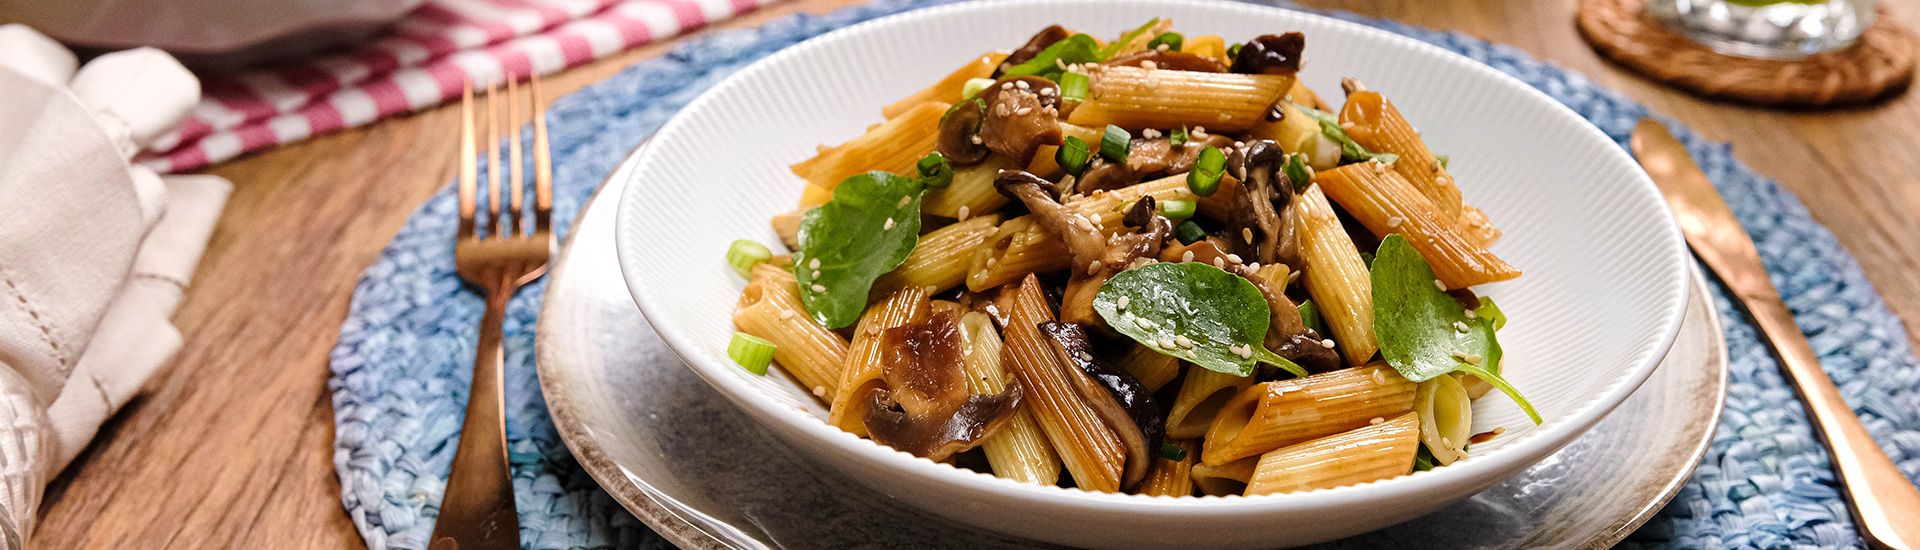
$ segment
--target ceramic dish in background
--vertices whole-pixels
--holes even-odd
[[[1372,530],[1423,515],[1511,476],[1572,441],[1628,396],[1652,372],[1679,329],[1687,295],[1687,251],[1656,189],[1626,153],[1582,118],[1524,84],[1459,55],[1383,31],[1298,12],[1239,4],[1162,0],[979,2],[922,10],[853,26],[784,50],[722,82],[664,126],[641,156],[617,210],[617,252],[628,289],[657,332],[709,384],[804,454],[903,503],[972,526],[1053,542],[1101,546],[1184,545],[1261,546],[1307,544]],[[1339,77],[1355,76],[1393,99],[1437,150],[1448,153],[1468,201],[1484,209],[1507,234],[1494,250],[1527,273],[1522,279],[1490,288],[1513,321],[1502,332],[1508,375],[1548,419],[1535,427],[1507,400],[1498,397],[1475,402],[1475,431],[1506,427],[1505,435],[1475,449],[1475,456],[1445,468],[1349,487],[1261,497],[1157,498],[1030,486],[913,457],[839,431],[822,422],[826,408],[784,375],[752,376],[726,358],[732,308],[742,284],[721,261],[729,241],[745,237],[776,243],[766,218],[791,209],[802,185],[786,168],[822,144],[844,141],[879,119],[879,107],[908,94],[984,50],[1011,48],[1051,22],[1107,36],[1152,17],[1170,17],[1179,30],[1242,39],[1267,32],[1302,31],[1307,37],[1305,82],[1324,93],[1335,94]]]
[[[1031,542],[1000,537],[929,518],[847,482],[847,478],[790,453],[688,370],[652,331],[626,293],[614,252],[614,207],[634,163],[631,159],[616,171],[570,232],[570,241],[550,272],[536,339],[538,378],[556,429],[582,467],[625,508],[675,545],[688,549],[900,547],[969,549],[1031,547]],[[1674,346],[1648,381],[1616,410],[1568,447],[1478,494],[1406,523],[1330,543],[1331,548],[1449,549],[1610,548],[1651,517],[1680,490],[1711,441],[1720,412],[1727,374],[1726,345],[1703,278],[1696,276],[1685,320]]]

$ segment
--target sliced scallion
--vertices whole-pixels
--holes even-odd
[[[1089,144],[1077,137],[1071,136],[1066,136],[1056,152],[1055,157],[1056,163],[1069,174],[1079,177],[1084,171],[1090,158]]]
[[[1116,125],[1109,124],[1106,128],[1101,141],[1100,155],[1113,163],[1123,163],[1127,161],[1131,138],[1131,134],[1126,130]]]
[[[1224,170],[1225,160],[1224,154],[1217,148],[1209,146],[1202,151],[1188,173],[1187,181],[1191,191],[1200,196],[1210,196],[1217,191]]]
[[[1178,148],[1183,147],[1190,138],[1188,128],[1183,125],[1179,129],[1172,131],[1169,135],[1169,139],[1170,145],[1174,148]]]
[[[754,241],[742,239],[733,241],[727,250],[726,259],[735,272],[744,278],[751,278],[751,270],[757,264],[771,259],[772,253],[766,246]]]
[[[971,98],[977,96],[988,87],[993,85],[996,81],[989,78],[973,78],[966,81],[963,86],[963,98]]]
[[[1181,200],[1166,200],[1159,202],[1161,211],[1161,215],[1172,220],[1185,220],[1193,217],[1197,208],[1195,201]]]
[[[954,175],[954,170],[948,158],[938,151],[934,151],[919,160],[916,167],[923,182],[926,186],[935,188],[944,187],[950,184]]]
[[[1156,454],[1159,458],[1175,462],[1183,460],[1187,458],[1188,453],[1186,449],[1176,444],[1169,442],[1163,442],[1157,450]]]
[[[1062,73],[1059,82],[1062,101],[1073,102],[1081,102],[1085,100],[1088,94],[1089,86],[1089,80],[1087,75],[1071,71]]]
[[[742,332],[736,332],[732,337],[727,350],[729,357],[748,371],[754,374],[764,376],[767,372],[777,346],[770,341]]]
[[[1157,36],[1148,42],[1147,47],[1148,50],[1156,50],[1162,45],[1167,45],[1169,51],[1181,51],[1183,44],[1183,37],[1180,33],[1168,32]]]
[[[1190,219],[1179,224],[1176,228],[1176,236],[1182,244],[1190,244],[1200,241],[1206,237],[1205,231],[1197,224]]]

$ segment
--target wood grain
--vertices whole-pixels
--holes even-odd
[[[454,112],[438,108],[223,163],[210,170],[235,182],[235,192],[176,321],[188,341],[175,364],[160,373],[50,489],[33,545],[48,548],[359,548],[359,538],[342,509],[332,462],[332,411],[326,386],[328,356],[357,278],[413,210],[451,176]],[[1305,2],[1453,30],[1513,45],[1629,95],[1717,140],[1731,141],[1737,156],[1796,191],[1818,220],[1834,230],[1903,320],[1920,318],[1920,253],[1920,188],[1913,152],[1920,150],[1920,107],[1909,92],[1876,105],[1840,111],[1798,112],[1709,103],[1623,72],[1601,60],[1576,36],[1573,0],[1382,0],[1369,2]],[[661,54],[668,44],[624,53],[550,78],[551,89],[563,93],[611,75],[627,64]],[[854,0],[797,0],[736,19],[722,27],[750,26],[795,11],[825,11]],[[1920,0],[1890,1],[1900,14],[1920,13]]]

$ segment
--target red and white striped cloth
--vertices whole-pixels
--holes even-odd
[[[722,20],[778,0],[431,0],[370,40],[315,58],[290,61],[244,72],[203,76],[203,98],[180,128],[156,142],[138,161],[162,173],[189,171],[242,154],[440,104],[459,95],[464,81],[471,80],[478,88],[501,80],[504,75],[517,78],[553,72]]]

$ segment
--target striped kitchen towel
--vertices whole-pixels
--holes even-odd
[[[158,140],[137,160],[162,173],[190,171],[246,153],[432,106],[458,96],[466,80],[480,88],[508,77],[522,79],[532,73],[548,74],[722,20],[778,0],[430,0],[392,26],[367,39],[310,58],[290,60],[233,73],[203,75],[203,98],[180,128]]]

